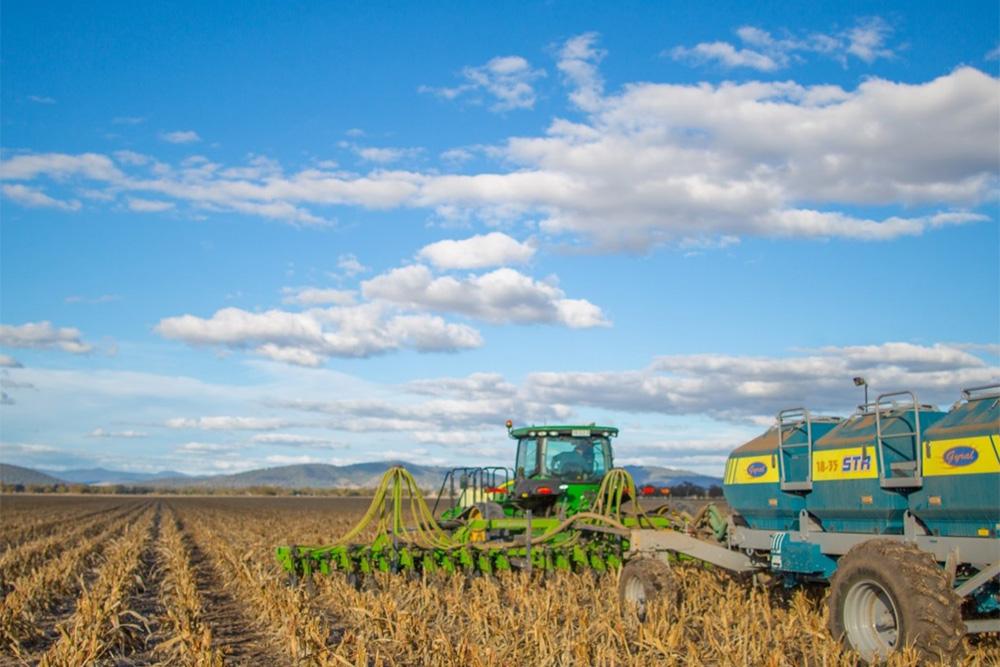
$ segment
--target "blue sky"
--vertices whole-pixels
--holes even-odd
[[[1000,102],[997,3],[575,3],[468,5],[464,3],[161,3],[154,7],[7,2],[3,8],[0,81],[0,366],[0,459],[25,465],[223,472],[306,461],[341,463],[386,458],[439,463],[503,462],[513,457],[502,422],[603,421],[621,426],[617,460],[719,473],[727,453],[791,404],[844,415],[861,399],[850,378],[863,374],[875,392],[914,388],[923,400],[949,405],[963,387],[1000,380],[997,199]]]

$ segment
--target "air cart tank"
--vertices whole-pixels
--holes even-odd
[[[838,418],[812,417],[804,408],[779,412],[777,424],[761,435],[733,451],[727,463],[724,478],[724,494],[733,511],[745,520],[748,527],[764,530],[793,530],[797,528],[799,512],[806,507],[805,495],[808,491],[807,485],[799,483],[807,478],[809,467],[809,454],[815,442],[834,428],[839,422]]]
[[[1000,537],[1000,387],[993,386],[964,390],[962,401],[956,404],[946,416],[923,433],[922,469],[923,487],[910,495],[910,510],[933,535],[955,537]]]
[[[875,403],[865,406],[815,443],[813,466],[813,487],[806,503],[806,509],[827,531],[884,534],[903,534],[903,514],[908,508],[908,496],[920,488],[919,459],[922,434],[942,418],[944,413],[929,405],[919,405],[911,392],[882,395]]]

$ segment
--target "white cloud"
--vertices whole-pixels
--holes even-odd
[[[543,69],[534,69],[527,60],[520,56],[500,56],[492,59],[482,66],[464,68],[461,73],[464,83],[452,88],[423,86],[419,87],[420,92],[431,93],[450,100],[462,97],[485,95],[493,99],[490,110],[500,112],[518,109],[532,109],[536,101],[536,92],[533,85],[534,81],[547,75]]]
[[[984,60],[988,60],[987,61],[1000,59],[1000,44],[999,44],[991,50],[984,56]]]
[[[869,77],[852,90],[830,85],[805,86],[789,81],[700,84],[632,83],[606,96],[597,66],[603,53],[596,48],[596,34],[572,38],[560,51],[560,70],[571,86],[571,100],[587,114],[577,122],[555,119],[544,135],[512,138],[490,152],[505,168],[466,174],[377,169],[361,175],[312,167],[295,173],[275,172],[256,178],[210,164],[118,166],[105,155],[16,155],[0,162],[0,179],[98,180],[106,190],[187,202],[200,211],[234,211],[301,224],[324,222],[313,209],[343,205],[373,209],[422,208],[459,220],[528,221],[546,234],[581,237],[604,250],[644,250],[661,243],[710,245],[719,238],[748,236],[884,240],[922,233],[937,227],[982,219],[977,210],[998,190],[995,147],[1000,125],[996,110],[998,80],[974,68],[962,67],[931,81],[907,84]],[[782,41],[757,29],[740,32],[756,49]],[[815,49],[827,48],[822,39],[810,37]]]
[[[869,64],[880,58],[890,58],[894,55],[893,51],[885,46],[885,40],[892,31],[890,26],[882,19],[876,17],[859,21],[856,26],[847,32],[848,45],[846,51]]]
[[[674,355],[657,358],[648,368],[634,371],[566,373],[533,373],[526,382],[526,392],[535,400],[627,411],[680,415],[708,415],[721,419],[767,422],[780,409],[804,405],[813,410],[848,411],[862,399],[851,379],[856,376],[865,377],[872,389],[871,398],[882,392],[908,389],[916,391],[922,401],[949,403],[958,398],[958,389],[1000,381],[1000,367],[990,365],[978,357],[960,349],[942,344],[927,346],[892,342],[868,346],[827,347],[804,356],[753,357],[718,354]]]
[[[804,36],[774,37],[770,32],[754,26],[743,26],[735,32],[745,47],[741,48],[724,41],[704,42],[691,47],[678,46],[665,52],[677,60],[684,60],[699,64],[713,63],[726,68],[744,67],[764,72],[771,72],[804,60],[800,54],[814,53],[833,58],[846,65],[849,55],[869,63],[881,58],[890,58],[894,56],[894,51],[885,44],[892,31],[891,26],[883,19],[874,17],[858,20],[852,28],[833,34],[814,33]]]
[[[221,416],[208,416],[196,418],[174,418],[167,420],[165,424],[168,428],[177,429],[223,430],[272,430],[282,428],[290,425],[287,420],[276,418]]]
[[[68,212],[76,212],[82,208],[82,204],[77,200],[71,200],[67,201],[56,199],[35,188],[19,184],[6,184],[1,187],[4,196],[24,206],[34,208],[52,208]]]
[[[143,117],[135,116],[119,116],[112,119],[112,123],[118,125],[137,125],[141,124],[147,120]]]
[[[136,197],[128,197],[128,207],[131,211],[138,212],[160,212],[172,209],[175,205],[171,202],[144,199]]]
[[[19,180],[32,179],[42,175],[54,178],[67,178],[71,176],[80,176],[92,180],[113,182],[125,179],[124,174],[118,170],[111,158],[104,155],[89,153],[73,155],[51,153],[47,154],[36,154],[16,155],[0,162],[0,179],[9,180]]]
[[[282,291],[284,295],[282,301],[287,304],[292,304],[306,306],[329,305],[350,305],[354,303],[356,293],[352,290],[299,287],[295,288],[285,287]]]
[[[569,39],[562,46],[559,52],[557,67],[572,88],[570,98],[576,106],[586,111],[594,111],[600,106],[603,95],[603,79],[597,67],[606,55],[606,51],[595,46],[600,36],[595,32],[588,32]]]
[[[56,100],[54,98],[47,96],[29,95],[27,99],[35,103],[49,105],[55,104]]]
[[[535,253],[535,248],[527,243],[522,243],[501,232],[492,232],[484,235],[478,235],[462,240],[444,240],[424,246],[418,253],[418,257],[430,262],[439,269],[474,269],[524,263],[530,260]]]
[[[355,152],[364,160],[381,164],[387,164],[415,157],[421,153],[423,149],[417,148],[379,147],[355,147]]]
[[[338,257],[337,266],[347,277],[352,277],[367,272],[369,268],[360,262],[356,256],[352,254],[343,254]]]
[[[11,356],[3,354],[0,354],[0,368],[21,368],[24,366],[18,360]]]
[[[276,310],[254,313],[235,308],[223,308],[207,319],[186,315],[163,319],[155,328],[162,336],[195,345],[221,346],[236,349],[250,348],[258,354],[285,363],[315,367],[331,357],[366,357],[406,348],[424,352],[449,352],[482,346],[482,339],[478,331],[465,325],[447,323],[440,318],[427,315],[394,315],[378,304],[365,304],[356,306],[314,309],[299,313]]]
[[[194,130],[180,130],[176,131],[166,132],[160,135],[163,140],[170,143],[179,144],[195,143],[201,141],[200,136]]]
[[[443,276],[435,278],[427,267],[418,264],[396,269],[361,283],[362,294],[368,299],[386,301],[405,308],[455,313],[494,323],[544,323],[561,324],[575,329],[610,325],[600,308],[585,300],[565,298],[565,293],[555,285],[537,281],[512,269],[503,268],[481,275],[472,275],[462,278]]]
[[[109,431],[103,428],[99,427],[91,431],[87,437],[98,438],[135,439],[145,438],[149,435],[144,432],[132,430],[116,431]]]
[[[670,51],[673,58],[679,60],[683,59],[701,63],[715,61],[726,67],[747,67],[767,72],[778,69],[781,65],[768,55],[748,49],[738,49],[729,43],[716,41],[718,42],[700,43],[690,48],[676,47]]]
[[[81,354],[88,353],[93,350],[92,346],[81,341],[81,332],[75,328],[56,328],[48,321],[33,323],[27,323],[19,326],[11,325],[0,325],[0,345],[11,347],[41,349],[56,348],[75,354]]]

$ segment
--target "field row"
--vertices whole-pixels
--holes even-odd
[[[290,586],[272,557],[275,544],[327,542],[353,525],[366,506],[334,499],[309,504],[251,499],[171,498],[120,502],[95,515],[80,509],[55,532],[35,535],[10,548],[1,561],[11,574],[0,608],[0,664],[78,665],[82,664],[241,665],[570,665],[854,665],[855,660],[827,635],[823,588],[791,593],[738,581],[704,568],[681,568],[683,595],[679,605],[653,605],[642,623],[619,607],[615,574],[595,577],[559,573],[543,578],[508,573],[492,579],[372,577],[357,590],[339,575],[316,580],[315,591]],[[982,665],[1000,663],[1000,648],[995,638],[967,643],[967,664]],[[893,658],[892,665],[916,665],[913,655]]]

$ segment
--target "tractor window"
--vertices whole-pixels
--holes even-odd
[[[547,472],[556,477],[575,480],[589,480],[601,477],[606,471],[606,454],[605,441],[601,438],[564,437],[548,437],[545,454]]]
[[[523,438],[519,440],[517,453],[516,468],[519,475],[529,478],[539,473],[538,464],[538,443],[536,439],[532,438]]]

